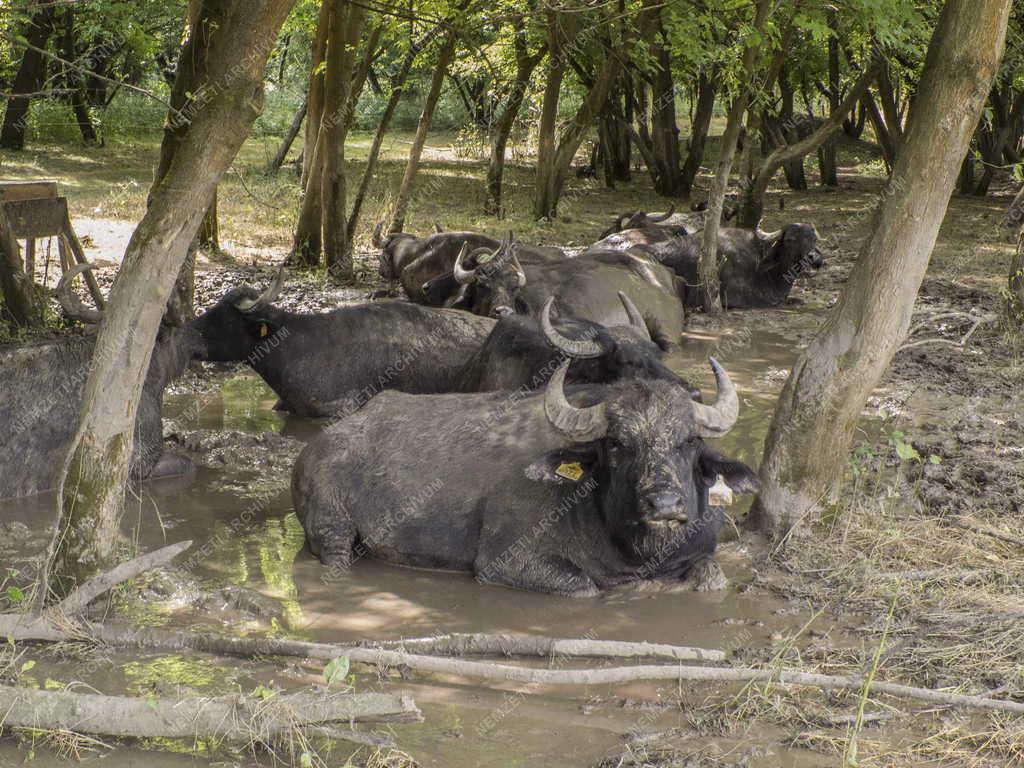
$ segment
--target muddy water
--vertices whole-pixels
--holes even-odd
[[[147,584],[147,601],[123,600],[116,606],[137,622],[175,626],[212,625],[235,632],[266,632],[321,641],[400,638],[442,632],[526,632],[558,636],[651,641],[733,650],[769,644],[772,634],[795,632],[809,617],[803,610],[745,588],[751,577],[740,543],[725,543],[720,558],[733,586],[721,593],[622,590],[595,599],[573,600],[479,585],[470,576],[406,570],[365,559],[343,574],[327,572],[303,547],[303,532],[292,512],[286,470],[265,471],[263,458],[229,454],[219,465],[202,466],[191,480],[152,483],[126,518],[126,528],[144,550],[187,538],[195,541],[190,557],[179,564],[187,577],[168,584]],[[464,681],[419,676],[405,684],[427,716],[425,724],[395,728],[397,743],[426,766],[588,766],[621,744],[623,733],[666,729],[684,723],[677,709],[653,710],[624,705],[620,698],[655,701],[689,696],[672,684],[560,689],[510,685],[501,690],[478,688]],[[101,665],[39,660],[35,682],[80,680],[108,693],[176,691],[181,686],[210,693],[252,689],[271,680],[288,689],[317,683],[319,670],[223,659],[109,654]],[[756,465],[774,400],[795,355],[793,341],[766,330],[732,334],[692,333],[672,365],[710,394],[715,389],[705,357],[713,353],[733,376],[742,397],[740,422],[719,448]],[[226,378],[218,393],[169,395],[166,412],[167,420],[201,431],[235,430],[244,433],[280,433],[302,442],[318,431],[316,425],[275,413],[273,395],[255,375],[235,372]],[[0,506],[0,520],[19,519],[39,535],[39,522],[48,518],[47,498]],[[801,755],[774,752],[754,760],[751,765],[799,765]],[[179,755],[146,756],[147,764],[185,765]],[[122,748],[112,765],[132,765],[135,748]],[[255,592],[241,601],[221,588],[232,585]],[[362,674],[356,689],[380,687],[373,675]],[[12,745],[0,745],[0,766],[14,757]],[[697,702],[712,692],[705,686],[694,694]],[[723,749],[743,746],[718,738]],[[281,451],[297,448],[283,439]],[[197,581],[200,588],[179,586]]]

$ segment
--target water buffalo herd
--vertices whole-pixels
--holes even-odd
[[[664,360],[679,345],[687,310],[703,303],[698,273],[704,213],[678,214],[625,213],[596,243],[577,254],[474,233],[437,231],[426,237],[374,231],[381,276],[399,283],[409,300],[372,301],[320,313],[291,313],[274,305],[285,281],[282,269],[264,291],[237,286],[187,325],[162,327],[143,390],[135,439],[134,480],[187,472],[188,460],[164,452],[160,413],[163,388],[194,360],[243,362],[263,378],[279,397],[278,408],[323,422],[322,429],[299,456],[292,474],[292,497],[311,550],[326,566],[347,568],[361,552],[395,564],[471,572],[483,582],[576,597],[637,580],[692,580],[698,589],[721,582],[713,558],[723,513],[719,499],[756,490],[756,476],[747,466],[717,454],[703,441],[725,435],[736,423],[740,399],[727,373],[711,358],[717,389],[712,405]],[[91,336],[0,348],[0,416],[6,435],[0,451],[0,499],[31,495],[53,488],[74,429],[93,350]],[[797,276],[823,266],[814,227],[792,223],[776,232],[722,228],[719,240],[719,274],[726,308],[774,307],[784,303]],[[67,316],[93,324],[103,318],[83,307],[69,286],[83,265],[66,273],[56,293]]]

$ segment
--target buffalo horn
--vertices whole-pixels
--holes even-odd
[[[624,292],[619,291],[618,296],[625,310],[630,322],[630,325],[640,331],[646,340],[650,340],[650,334],[646,323],[640,311],[628,296]]]
[[[577,408],[569,403],[564,392],[564,380],[571,361],[566,359],[559,367],[550,380],[546,388],[544,406],[546,415],[551,424],[559,431],[575,442],[587,442],[601,438],[607,433],[608,425],[604,403],[585,408]]]
[[[463,261],[469,249],[469,243],[463,243],[463,244],[453,266],[453,276],[457,283],[461,285],[465,285],[473,283],[476,278],[475,270],[468,270],[463,267]]]
[[[761,226],[761,221],[759,221],[755,228],[755,233],[757,237],[761,242],[766,244],[774,241],[782,234],[782,229],[774,232],[765,232]]]
[[[64,273],[56,289],[56,295],[65,315],[82,323],[93,324],[100,322],[103,315],[102,311],[86,308],[76,294],[71,290],[71,286],[76,276],[94,268],[94,264],[77,264]]]
[[[654,223],[660,223],[665,221],[671,217],[675,211],[675,207],[673,203],[669,209],[666,213],[660,216],[656,217],[648,216],[648,221]]]
[[[541,313],[540,319],[541,327],[548,342],[555,348],[571,358],[583,359],[597,357],[603,354],[604,350],[598,342],[589,339],[583,340],[569,339],[554,328],[551,319],[551,311],[555,298],[551,296],[546,302]]]
[[[698,427],[697,432],[700,437],[714,438],[723,436],[734,426],[738,418],[739,402],[736,390],[728,375],[712,356],[709,360],[716,379],[717,397],[714,405],[706,405],[696,402],[692,403],[695,419]]]
[[[283,288],[285,277],[284,267],[282,266],[278,271],[270,285],[261,295],[254,300],[245,298],[238,300],[235,304],[236,308],[242,312],[247,313],[262,309],[274,303],[277,299]]]

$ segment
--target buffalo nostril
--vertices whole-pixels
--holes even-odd
[[[683,500],[678,493],[664,491],[659,491],[646,494],[642,499],[647,512],[656,519],[678,519],[686,516],[682,514]]]

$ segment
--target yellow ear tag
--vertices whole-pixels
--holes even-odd
[[[716,482],[709,490],[709,504],[713,506],[727,507],[732,505],[733,501],[733,491],[725,482],[722,476],[718,475]]]
[[[269,331],[267,323],[261,324],[259,334],[262,339],[268,335]]]
[[[564,463],[559,466],[556,471],[557,476],[576,482],[580,480],[584,473],[582,465],[578,462]]]

